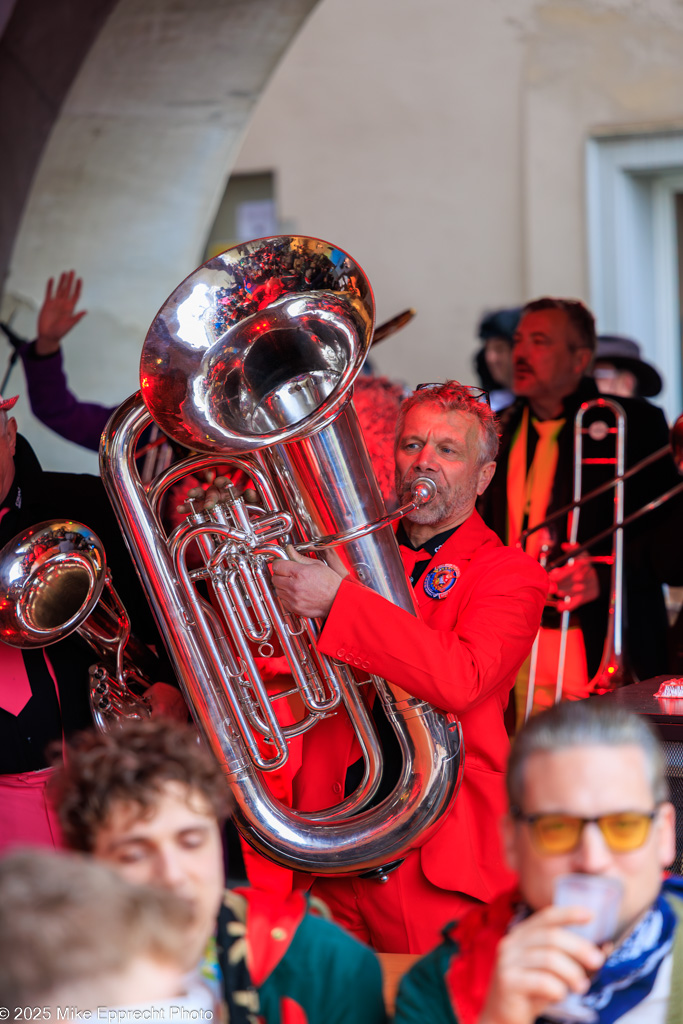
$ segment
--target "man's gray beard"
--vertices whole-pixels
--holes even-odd
[[[435,526],[442,522],[446,523],[468,511],[476,497],[476,482],[472,481],[469,486],[465,485],[457,486],[445,491],[437,486],[437,492],[434,498],[426,505],[410,512],[404,518],[417,524]],[[400,504],[407,504],[411,499],[411,485],[417,477],[413,477],[409,483],[401,484],[397,474],[396,487],[400,500]]]
[[[437,525],[448,517],[450,504],[447,500],[446,496],[438,492],[435,498],[427,505],[409,512],[405,517],[408,521],[425,525]],[[402,499],[402,503],[407,503],[411,497],[411,493],[408,489],[405,498]]]

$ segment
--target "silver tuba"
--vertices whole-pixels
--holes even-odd
[[[242,244],[210,260],[182,282],[159,311],[148,333],[141,358],[141,392],[117,410],[104,433],[101,450],[101,473],[194,717],[235,793],[237,825],[255,849],[286,867],[322,874],[360,872],[392,863],[437,825],[456,795],[464,757],[459,722],[375,676],[359,680],[346,665],[317,651],[318,623],[285,613],[270,583],[269,562],[285,557],[288,542],[305,552],[334,553],[355,578],[414,615],[415,606],[390,522],[434,496],[433,481],[419,482],[410,504],[387,515],[351,401],[352,387],[372,340],[375,301],[362,269],[344,251],[316,238],[282,236]],[[282,767],[288,756],[287,740],[315,726],[325,716],[348,713],[365,758],[364,776],[357,790],[337,805],[318,812],[300,812],[272,799],[261,774]],[[255,505],[235,494],[211,511],[193,514],[168,537],[159,513],[169,487],[185,475],[226,463],[248,475],[259,496]],[[152,418],[173,440],[197,453],[144,486],[134,465],[135,442]],[[400,744],[403,762],[398,783],[387,799],[368,809],[382,776],[381,747],[360,687],[373,685]],[[294,724],[281,726],[259,671],[259,659],[273,655],[275,642],[286,656],[303,712]],[[198,569],[187,558],[191,548],[202,551]],[[196,587],[203,580],[209,596]]]
[[[102,543],[91,529],[73,520],[51,520],[34,525],[10,540],[0,552],[0,639],[11,646],[26,649],[47,647],[77,631],[97,653],[98,661],[89,668],[90,681],[89,698],[94,721],[102,731],[122,717],[135,718],[148,717],[151,710],[144,693],[152,678],[141,671],[141,665],[151,668],[152,654],[131,635],[129,618],[113,586]]]

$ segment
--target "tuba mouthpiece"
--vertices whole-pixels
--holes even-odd
[[[430,502],[435,496],[437,492],[437,488],[435,482],[430,478],[421,477],[414,481],[411,488],[411,495],[413,500],[417,506],[422,506]]]

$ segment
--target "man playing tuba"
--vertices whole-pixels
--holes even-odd
[[[508,745],[503,715],[517,671],[531,649],[547,592],[547,575],[529,556],[508,548],[485,526],[475,509],[476,498],[485,491],[493,476],[498,442],[494,417],[482,394],[452,381],[420,388],[401,406],[396,437],[396,490],[402,503],[410,499],[411,485],[418,477],[432,478],[438,491],[427,507],[410,512],[399,527],[397,537],[419,611],[416,617],[323,563],[290,552],[293,560],[274,563],[274,584],[284,607],[298,615],[326,619],[318,644],[320,651],[364,672],[380,675],[419,699],[460,717],[467,755],[461,792],[437,830],[390,868],[357,877],[315,878],[312,890],[329,904],[336,919],[364,941],[385,952],[424,952],[437,942],[441,928],[474,904],[491,900],[509,881],[498,839],[497,821],[504,811],[504,771]],[[304,736],[303,765],[294,781],[294,804],[300,810],[317,810],[338,802],[357,787],[361,777],[360,752],[345,721],[333,715]],[[383,778],[375,803],[391,792],[399,776],[399,752],[378,699],[371,710],[384,748]]]

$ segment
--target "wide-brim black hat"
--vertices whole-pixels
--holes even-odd
[[[633,373],[638,382],[638,393],[640,397],[654,397],[661,392],[663,385],[661,376],[654,367],[641,359],[640,354],[640,347],[637,342],[624,336],[606,335],[600,335],[598,341],[595,356],[595,363],[602,360],[612,363],[617,369],[626,369]]]

